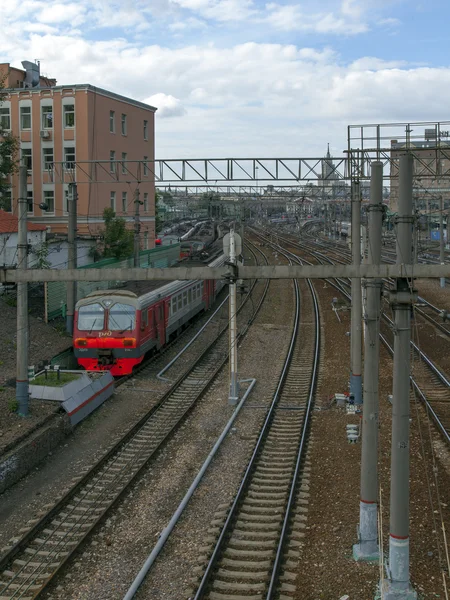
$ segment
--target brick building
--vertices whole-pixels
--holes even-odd
[[[11,67],[8,63],[0,64],[0,75],[5,78],[5,94],[0,106],[0,121],[3,129],[12,131],[20,140],[20,156],[28,165],[28,190],[29,208],[28,215],[30,222],[46,225],[49,233],[66,234],[68,218],[67,205],[69,183],[76,180],[78,189],[78,235],[95,236],[103,224],[102,214],[105,207],[111,207],[132,226],[135,209],[135,192],[138,187],[140,197],[141,245],[143,249],[154,247],[155,229],[155,190],[152,163],[154,159],[154,107],[88,84],[56,85],[56,80],[41,77],[38,64],[23,61],[24,70]],[[18,175],[13,175],[11,183],[10,210],[17,213]]]

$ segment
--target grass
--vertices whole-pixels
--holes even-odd
[[[46,378],[44,373],[40,375],[30,382],[33,385],[46,385],[54,387],[60,387],[66,384],[79,378],[79,374],[67,373],[60,373],[60,379],[57,378],[57,373],[53,372],[48,372]]]

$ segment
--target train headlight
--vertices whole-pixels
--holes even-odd
[[[75,345],[76,347],[80,347],[87,346],[88,342],[86,338],[79,338],[75,339]]]
[[[136,345],[136,339],[134,338],[124,338],[123,341],[123,346],[126,347],[135,347]]]

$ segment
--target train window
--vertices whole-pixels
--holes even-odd
[[[191,287],[188,291],[188,303],[191,304],[192,302],[192,292]]]
[[[98,302],[80,307],[78,311],[78,329],[81,331],[101,331],[104,327],[104,308]]]
[[[141,314],[141,329],[146,329],[148,326],[148,310],[144,309]]]
[[[183,292],[183,306],[186,306],[187,304],[187,292],[185,292],[187,291]]]
[[[136,312],[134,307],[130,305],[119,303],[117,303],[111,307],[109,311],[108,322],[108,329],[116,331],[120,331],[124,332],[129,330],[133,330],[135,327]]]
[[[180,293],[177,297],[178,305],[178,310],[181,310],[182,308],[182,296]]]
[[[177,301],[176,297],[172,297],[171,303],[171,307],[172,313],[173,315],[177,310]]]

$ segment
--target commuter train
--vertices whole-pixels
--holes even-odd
[[[175,281],[164,284],[159,282],[157,287],[143,294],[127,290],[99,290],[91,293],[77,303],[75,309],[73,343],[75,356],[80,367],[92,371],[100,371],[109,370],[114,377],[130,374],[135,366],[141,363],[147,353],[158,350],[181,332],[184,325],[200,312],[209,308],[224,285],[224,281],[206,280],[194,281]],[[219,267],[225,263],[225,257],[221,255],[209,264],[210,267]]]

